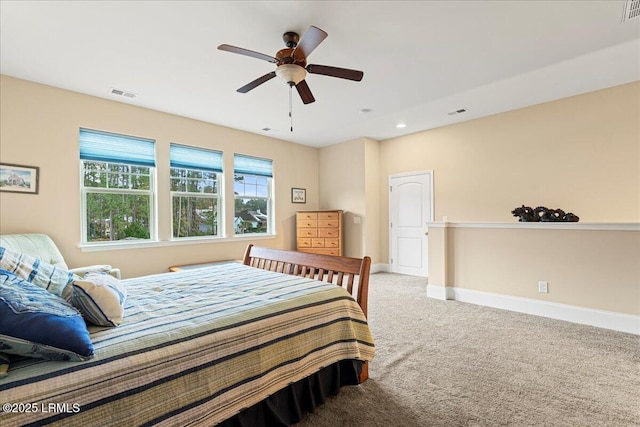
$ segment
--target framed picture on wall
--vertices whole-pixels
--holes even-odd
[[[294,203],[298,203],[305,204],[306,202],[306,189],[298,188],[292,188],[291,191],[291,202]]]
[[[7,192],[34,194],[38,194],[39,180],[39,167],[0,163],[0,191]]]

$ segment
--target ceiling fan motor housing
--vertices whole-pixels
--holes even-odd
[[[285,44],[286,47],[291,49],[296,47],[299,41],[299,36],[297,33],[293,32],[285,32],[283,35],[283,40]]]

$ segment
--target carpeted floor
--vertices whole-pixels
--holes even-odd
[[[640,337],[629,334],[452,301],[439,301],[426,297],[426,279],[385,273],[371,275],[369,302],[369,321],[376,343],[376,357],[370,365],[370,379],[361,386],[347,387],[302,421],[299,427],[492,426],[640,426]]]

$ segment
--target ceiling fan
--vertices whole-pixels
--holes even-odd
[[[277,76],[283,80],[291,87],[295,86],[304,104],[314,103],[315,99],[305,79],[307,73],[317,74],[356,81],[361,81],[364,73],[360,71],[336,67],[312,64],[307,65],[307,58],[328,35],[326,32],[312,25],[300,38],[298,34],[290,31],[283,34],[282,38],[287,48],[279,50],[274,57],[246,49],[224,44],[217,46],[219,50],[245,55],[277,64],[276,70],[266,74],[238,89],[237,92],[246,93]]]

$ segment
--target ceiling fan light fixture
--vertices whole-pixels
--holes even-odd
[[[284,81],[291,86],[295,86],[303,80],[304,80],[307,74],[306,70],[302,67],[298,65],[294,64],[284,64],[276,67],[276,75]]]

